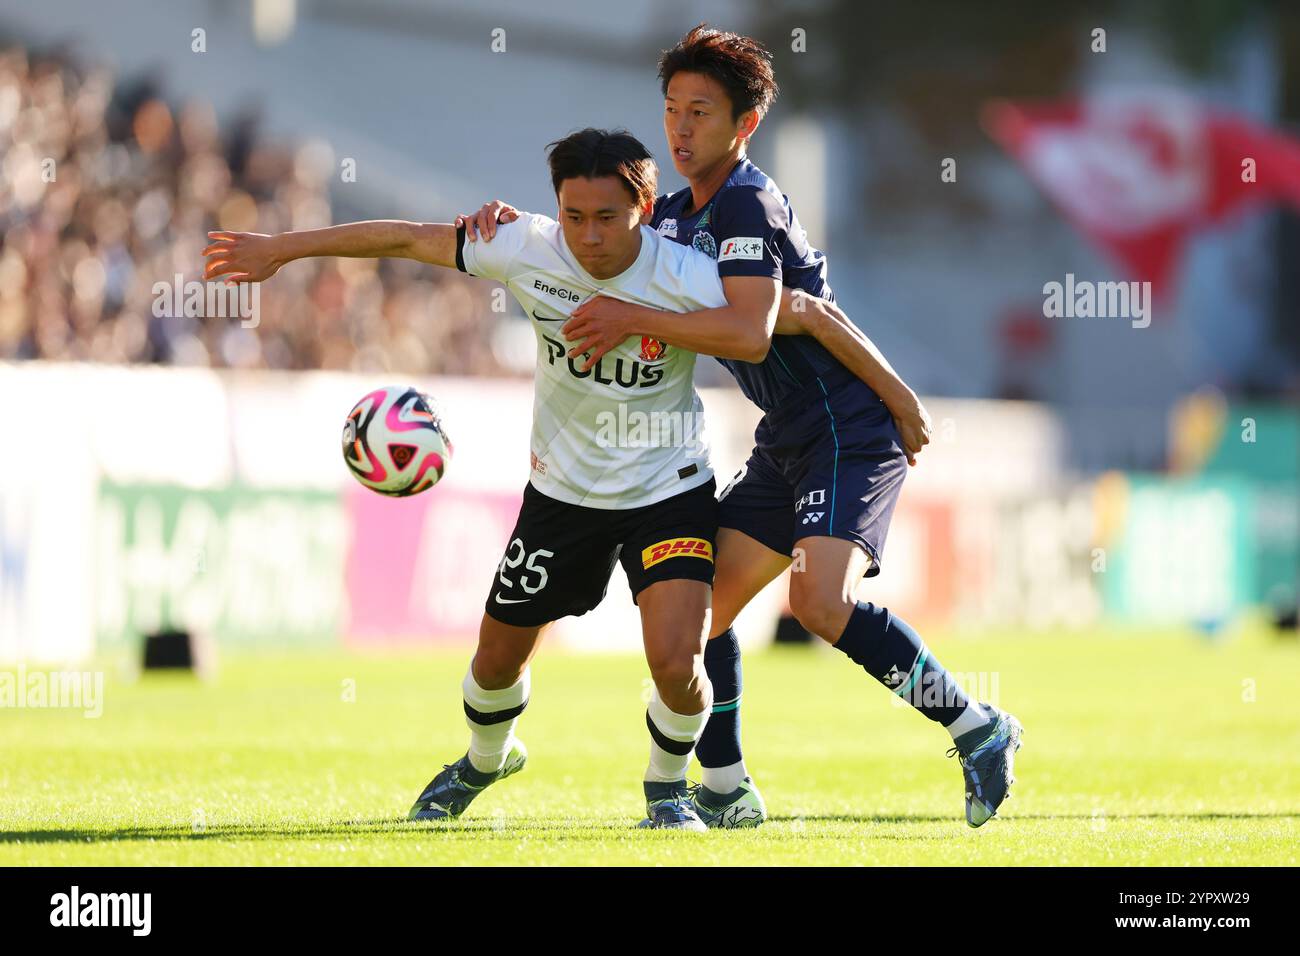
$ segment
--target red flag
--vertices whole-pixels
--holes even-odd
[[[984,115],[985,130],[1024,166],[1030,176],[1076,227],[1137,279],[1149,280],[1157,294],[1169,286],[1186,236],[1241,208],[1281,200],[1300,208],[1300,141],[1233,116],[1210,113],[1191,100],[1178,94],[1142,91],[1050,104],[990,103]]]

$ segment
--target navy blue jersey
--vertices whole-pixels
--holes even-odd
[[[659,197],[654,206],[652,225],[659,234],[716,258],[720,276],[757,276],[777,278],[782,284],[833,302],[833,294],[827,282],[827,261],[822,252],[810,246],[805,233],[787,199],[769,177],[747,159],[741,159],[722,186],[702,209],[683,214],[693,201],[690,187]],[[842,379],[847,369],[812,336],[774,336],[769,353],[760,364],[721,358],[717,359],[733,374],[744,394],[767,413],[793,400],[804,401],[803,390],[818,387],[819,379]]]

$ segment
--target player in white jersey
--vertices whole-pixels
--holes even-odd
[[[548,155],[561,221],[531,215],[499,231],[495,244],[466,244],[463,226],[376,220],[273,236],[211,232],[205,278],[261,282],[294,259],[318,256],[409,258],[505,282],[531,317],[539,344],[532,440],[532,471],[520,515],[493,582],[473,659],[462,686],[471,739],[467,753],[436,776],[412,807],[411,819],[456,818],[485,786],[521,769],[527,756],[513,729],[529,698],[529,664],[545,628],[559,617],[588,612],[602,600],[614,563],[621,560],[640,611],[647,659],[655,687],[646,713],[652,752],[644,784],[650,826],[704,831],[692,806],[684,772],[711,709],[711,687],[701,662],[708,626],[716,519],[713,475],[700,429],[681,430],[677,443],[619,441],[618,414],[655,413],[699,424],[701,408],[691,382],[695,355],[649,339],[632,340],[587,371],[557,333],[577,305],[597,293],[667,310],[688,311],[720,306],[726,301],[714,265],[645,227],[656,192],[657,170],[644,146],[627,134],[585,129],[553,144]]]
[[[696,353],[666,346],[650,338],[630,339],[584,372],[582,359],[569,358],[559,330],[577,306],[592,295],[604,293],[664,310],[688,311],[694,303],[723,301],[721,284],[708,275],[708,264],[641,225],[641,245],[632,264],[613,279],[601,279],[588,272],[566,246],[561,225],[548,217],[528,214],[500,231],[503,247],[459,241],[457,264],[465,273],[504,282],[531,318],[538,345],[532,435],[532,487],[546,496],[568,504],[600,509],[628,509],[649,505],[706,483],[712,478],[700,400],[692,385]],[[649,447],[632,447],[619,436],[618,423],[641,423]]]

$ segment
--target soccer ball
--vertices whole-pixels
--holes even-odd
[[[369,393],[354,406],[343,425],[342,450],[345,463],[360,483],[376,492],[393,497],[405,497],[425,491],[441,480],[454,449],[444,430],[435,405],[431,398],[412,387],[389,386]]]

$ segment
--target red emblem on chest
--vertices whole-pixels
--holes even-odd
[[[654,361],[663,357],[667,349],[667,345],[651,337],[646,336],[641,339],[641,349],[640,356],[642,360],[649,361]]]

